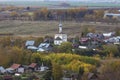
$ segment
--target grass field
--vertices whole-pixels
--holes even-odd
[[[44,36],[48,35],[50,36],[54,36],[54,34],[58,33],[58,26],[59,22],[55,21],[0,21],[0,33],[13,33],[18,36],[19,35],[24,36],[26,35],[31,36],[29,35],[34,36]],[[89,25],[89,28],[93,28],[92,27],[96,29],[96,32],[105,32],[114,31],[115,27],[120,27],[119,24],[115,25],[110,25],[109,23],[109,25],[105,23],[98,23],[88,22],[90,23],[86,22],[81,22],[83,23],[79,22],[70,21],[67,21],[63,22],[63,33],[69,34],[67,35],[70,36],[78,36],[80,35],[83,28],[84,27]]]

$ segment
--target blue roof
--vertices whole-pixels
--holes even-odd
[[[51,43],[42,43],[37,47],[42,48],[48,48],[50,44]]]
[[[4,73],[5,71],[5,70],[1,65],[0,67],[0,72]]]
[[[36,41],[31,40],[27,40],[29,41],[26,41],[25,46],[33,46],[35,42]]]

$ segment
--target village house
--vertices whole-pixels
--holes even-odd
[[[107,32],[109,33],[105,32],[107,33],[89,33],[85,36],[87,37],[84,37],[80,38],[80,43],[81,43],[79,47],[79,48],[84,49],[94,49],[100,46],[105,43],[109,43],[118,44],[120,43],[120,37],[118,36],[115,37],[115,32]]]
[[[27,40],[25,44],[26,47],[30,46],[34,46],[35,42],[34,40]]]
[[[42,43],[38,46],[38,50],[36,51],[41,52],[47,52],[52,51],[53,45],[52,47],[51,43]]]
[[[35,41],[33,40],[27,40],[25,44],[25,47],[29,50],[36,51],[38,49],[35,45],[34,47]]]
[[[104,40],[105,43],[109,43],[118,44],[120,43],[120,36],[115,36],[117,37],[112,37]]]
[[[50,68],[48,68],[48,67],[43,65],[43,62],[40,68],[40,71],[45,71]]]
[[[104,38],[107,39],[112,37],[115,36],[115,32],[110,32],[108,33],[103,33]]]
[[[39,68],[38,64],[36,63],[32,63],[28,66],[30,71],[37,71]]]
[[[114,19],[112,18],[119,20],[120,20],[120,13],[105,13],[104,16],[104,18],[108,18],[107,17],[111,19]]]
[[[6,70],[7,73],[24,73],[24,67],[20,64],[15,64],[15,63],[8,68]]]
[[[35,41],[29,40],[31,41],[26,41],[25,45],[28,50],[40,52],[47,52],[52,51],[53,45],[52,47],[51,43],[46,43],[48,42],[44,43],[40,43],[40,45],[38,47],[34,46]]]
[[[4,74],[5,72],[5,71],[4,67],[0,66],[0,74]]]
[[[89,38],[85,37],[87,38],[81,38],[80,41],[81,44],[87,44],[89,40]]]

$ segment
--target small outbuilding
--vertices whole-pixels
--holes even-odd
[[[39,69],[39,67],[37,63],[32,63],[29,65],[29,69],[33,71],[35,71]]]
[[[5,71],[4,67],[0,66],[0,73],[3,73],[1,74],[5,73]]]

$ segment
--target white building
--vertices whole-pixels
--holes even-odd
[[[60,22],[59,27],[59,33],[57,34],[55,34],[54,39],[54,44],[57,45],[61,45],[61,43],[66,42],[67,42],[67,34],[63,34],[62,31],[62,24]]]
[[[113,18],[119,20],[120,20],[120,13],[107,13],[107,11],[104,15],[104,18],[108,17],[109,18]]]

